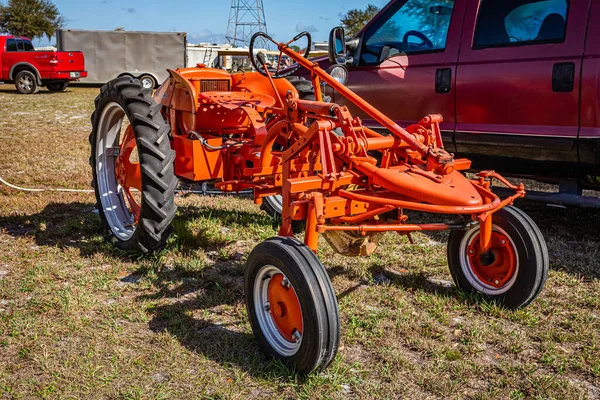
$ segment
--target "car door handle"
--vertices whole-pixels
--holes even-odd
[[[452,68],[441,68],[436,70],[435,83],[435,89],[436,93],[445,94],[451,92],[452,82]]]
[[[575,64],[572,62],[567,62],[565,63],[558,63],[554,64],[553,68],[552,79],[552,88],[553,92],[571,92],[574,90]]]

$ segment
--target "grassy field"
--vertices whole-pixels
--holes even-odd
[[[454,398],[569,399],[600,398],[600,211],[556,209],[533,203],[519,203],[541,227],[550,248],[551,270],[544,292],[530,307],[514,312],[459,292],[451,282],[445,257],[446,234],[414,234],[415,245],[396,235],[387,235],[380,250],[369,258],[349,259],[334,254],[323,241],[319,255],[328,269],[339,301],[342,325],[342,341],[338,357],[326,372],[303,379],[260,354],[251,333],[243,299],[243,264],[253,246],[276,233],[277,225],[247,198],[227,197],[179,196],[174,235],[163,254],[143,259],[117,252],[103,241],[92,195],[83,193],[27,193],[0,186],[0,398],[142,399],[199,398],[414,398],[425,399]],[[11,85],[0,86],[0,177],[12,183],[28,187],[64,187],[89,190],[88,141],[89,121],[97,88],[73,88],[62,94],[16,95]],[[432,219],[428,216],[415,215],[415,220]]]

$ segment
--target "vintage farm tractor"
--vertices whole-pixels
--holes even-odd
[[[547,276],[549,262],[545,240],[532,219],[510,204],[525,194],[523,185],[515,186],[493,171],[480,172],[471,180],[460,172],[470,169],[470,160],[456,159],[444,149],[439,126],[441,115],[427,115],[418,123],[403,129],[347,88],[335,76],[344,76],[344,69],[327,72],[291,48],[291,42],[277,44],[279,51],[297,63],[286,69],[268,64],[263,53],[254,54],[251,47],[250,56],[257,72],[237,74],[203,67],[170,70],[170,77],[153,95],[138,80],[122,77],[106,84],[96,100],[93,121],[91,162],[99,213],[111,241],[120,248],[150,253],[164,247],[176,209],[174,195],[178,178],[190,182],[211,182],[225,193],[253,189],[255,203],[281,204],[281,227],[278,236],[259,244],[248,257],[245,275],[246,302],[252,328],[261,349],[303,373],[326,368],[336,355],[340,337],[340,325],[336,297],[326,271],[316,255],[319,236],[323,236],[335,251],[348,256],[371,255],[384,232],[450,231],[447,249],[449,269],[458,288],[468,292],[479,292],[512,308],[526,305],[539,295]],[[345,97],[388,130],[386,136],[367,128],[345,108],[322,100],[324,84]],[[297,89],[284,77],[299,67],[309,69],[316,100],[300,99]],[[452,223],[409,224],[405,209],[456,216]],[[344,32],[338,27],[331,34],[331,60],[344,56]],[[514,194],[502,200],[489,189],[494,178],[513,190]],[[303,242],[295,238],[293,221],[305,221]],[[267,35],[261,33],[252,38],[272,41]],[[306,37],[310,47],[309,33],[301,33],[293,41]]]

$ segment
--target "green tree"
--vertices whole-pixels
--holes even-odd
[[[57,8],[50,0],[9,0],[7,5],[0,4],[0,32],[3,32],[27,37],[31,39],[44,37],[44,35],[50,38],[55,34],[56,30],[64,25],[64,20]]]
[[[374,5],[370,4],[364,9],[355,9],[349,10],[346,14],[342,16],[341,20],[341,24],[343,25],[347,37],[353,37],[358,34],[361,29],[378,13],[380,9]]]

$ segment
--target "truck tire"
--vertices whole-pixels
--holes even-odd
[[[46,84],[47,89],[51,92],[64,92],[70,83],[67,81],[57,81],[55,82],[50,82]]]
[[[151,95],[151,90],[143,88],[140,81],[131,77],[121,77],[109,82],[102,87],[100,95],[95,99],[95,110],[92,116],[93,129],[90,138],[93,181],[100,218],[105,229],[107,240],[120,249],[144,253],[160,251],[164,247],[171,232],[171,224],[176,212],[174,197],[177,180],[175,176],[173,163],[175,154],[171,148],[169,138],[170,128],[161,115],[161,105],[156,103]],[[140,180],[141,192],[138,196],[141,204],[132,205],[132,192],[123,181],[128,182],[131,172],[125,172],[125,181],[119,165],[125,165],[120,156],[127,153],[128,161],[131,149],[136,147],[139,160],[134,176]],[[126,118],[131,126],[121,135],[121,126]],[[131,146],[121,142],[122,137],[128,140]]]
[[[40,88],[37,82],[37,78],[33,72],[26,70],[24,70],[17,73],[15,77],[15,86],[18,92],[22,94],[35,94],[39,92]]]

